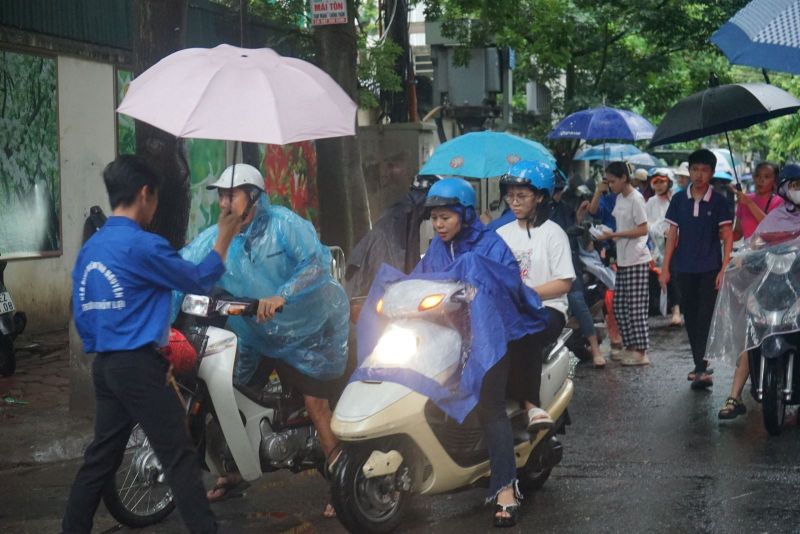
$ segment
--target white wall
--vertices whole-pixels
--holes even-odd
[[[69,319],[69,301],[71,293],[70,273],[81,244],[83,224],[91,206],[100,205],[108,214],[108,203],[101,176],[102,168],[115,157],[114,82],[114,69],[111,65],[60,56],[58,60],[58,106],[61,194],[62,256],[53,258],[10,261],[5,272],[5,281],[18,309],[28,313],[28,331],[35,333],[67,327]]]

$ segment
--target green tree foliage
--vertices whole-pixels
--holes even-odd
[[[389,39],[381,39],[378,33],[378,21],[380,17],[377,0],[362,0],[356,2],[357,9],[356,24],[358,31],[357,43],[359,52],[358,69],[359,92],[358,101],[361,108],[370,108],[379,106],[378,97],[380,91],[402,91],[402,83],[394,68],[395,61],[402,52],[401,47]],[[248,0],[248,14],[294,29],[292,34],[298,38],[298,55],[310,61],[314,61],[314,47],[311,30],[311,20],[308,10],[308,2],[304,0]],[[240,8],[240,0],[213,0],[236,11]],[[262,46],[274,46],[279,43],[263,43]]]

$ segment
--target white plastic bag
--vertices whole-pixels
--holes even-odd
[[[668,308],[668,299],[667,292],[666,288],[662,287],[661,289],[659,303],[659,309],[662,316],[667,316]]]

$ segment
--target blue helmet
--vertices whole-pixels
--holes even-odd
[[[792,163],[784,166],[781,170],[779,174],[779,179],[781,182],[785,181],[789,181],[800,180],[800,165]]]
[[[470,183],[463,179],[459,178],[446,178],[438,181],[432,185],[427,194],[425,206],[429,208],[437,207],[454,206],[459,205],[465,208],[474,208],[476,203],[476,195],[474,190]]]
[[[500,178],[500,184],[506,186],[527,186],[539,190],[547,191],[552,196],[555,185],[555,166],[546,162],[522,160],[512,165],[508,172]]]

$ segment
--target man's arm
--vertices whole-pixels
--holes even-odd
[[[608,191],[608,184],[604,181],[597,184],[594,194],[588,208],[589,213],[593,216],[597,214],[600,208],[600,201],[602,197],[602,194]]]
[[[659,280],[662,287],[666,287],[670,280],[670,265],[674,251],[677,245],[678,227],[674,224],[670,224],[667,234],[661,273]]]

